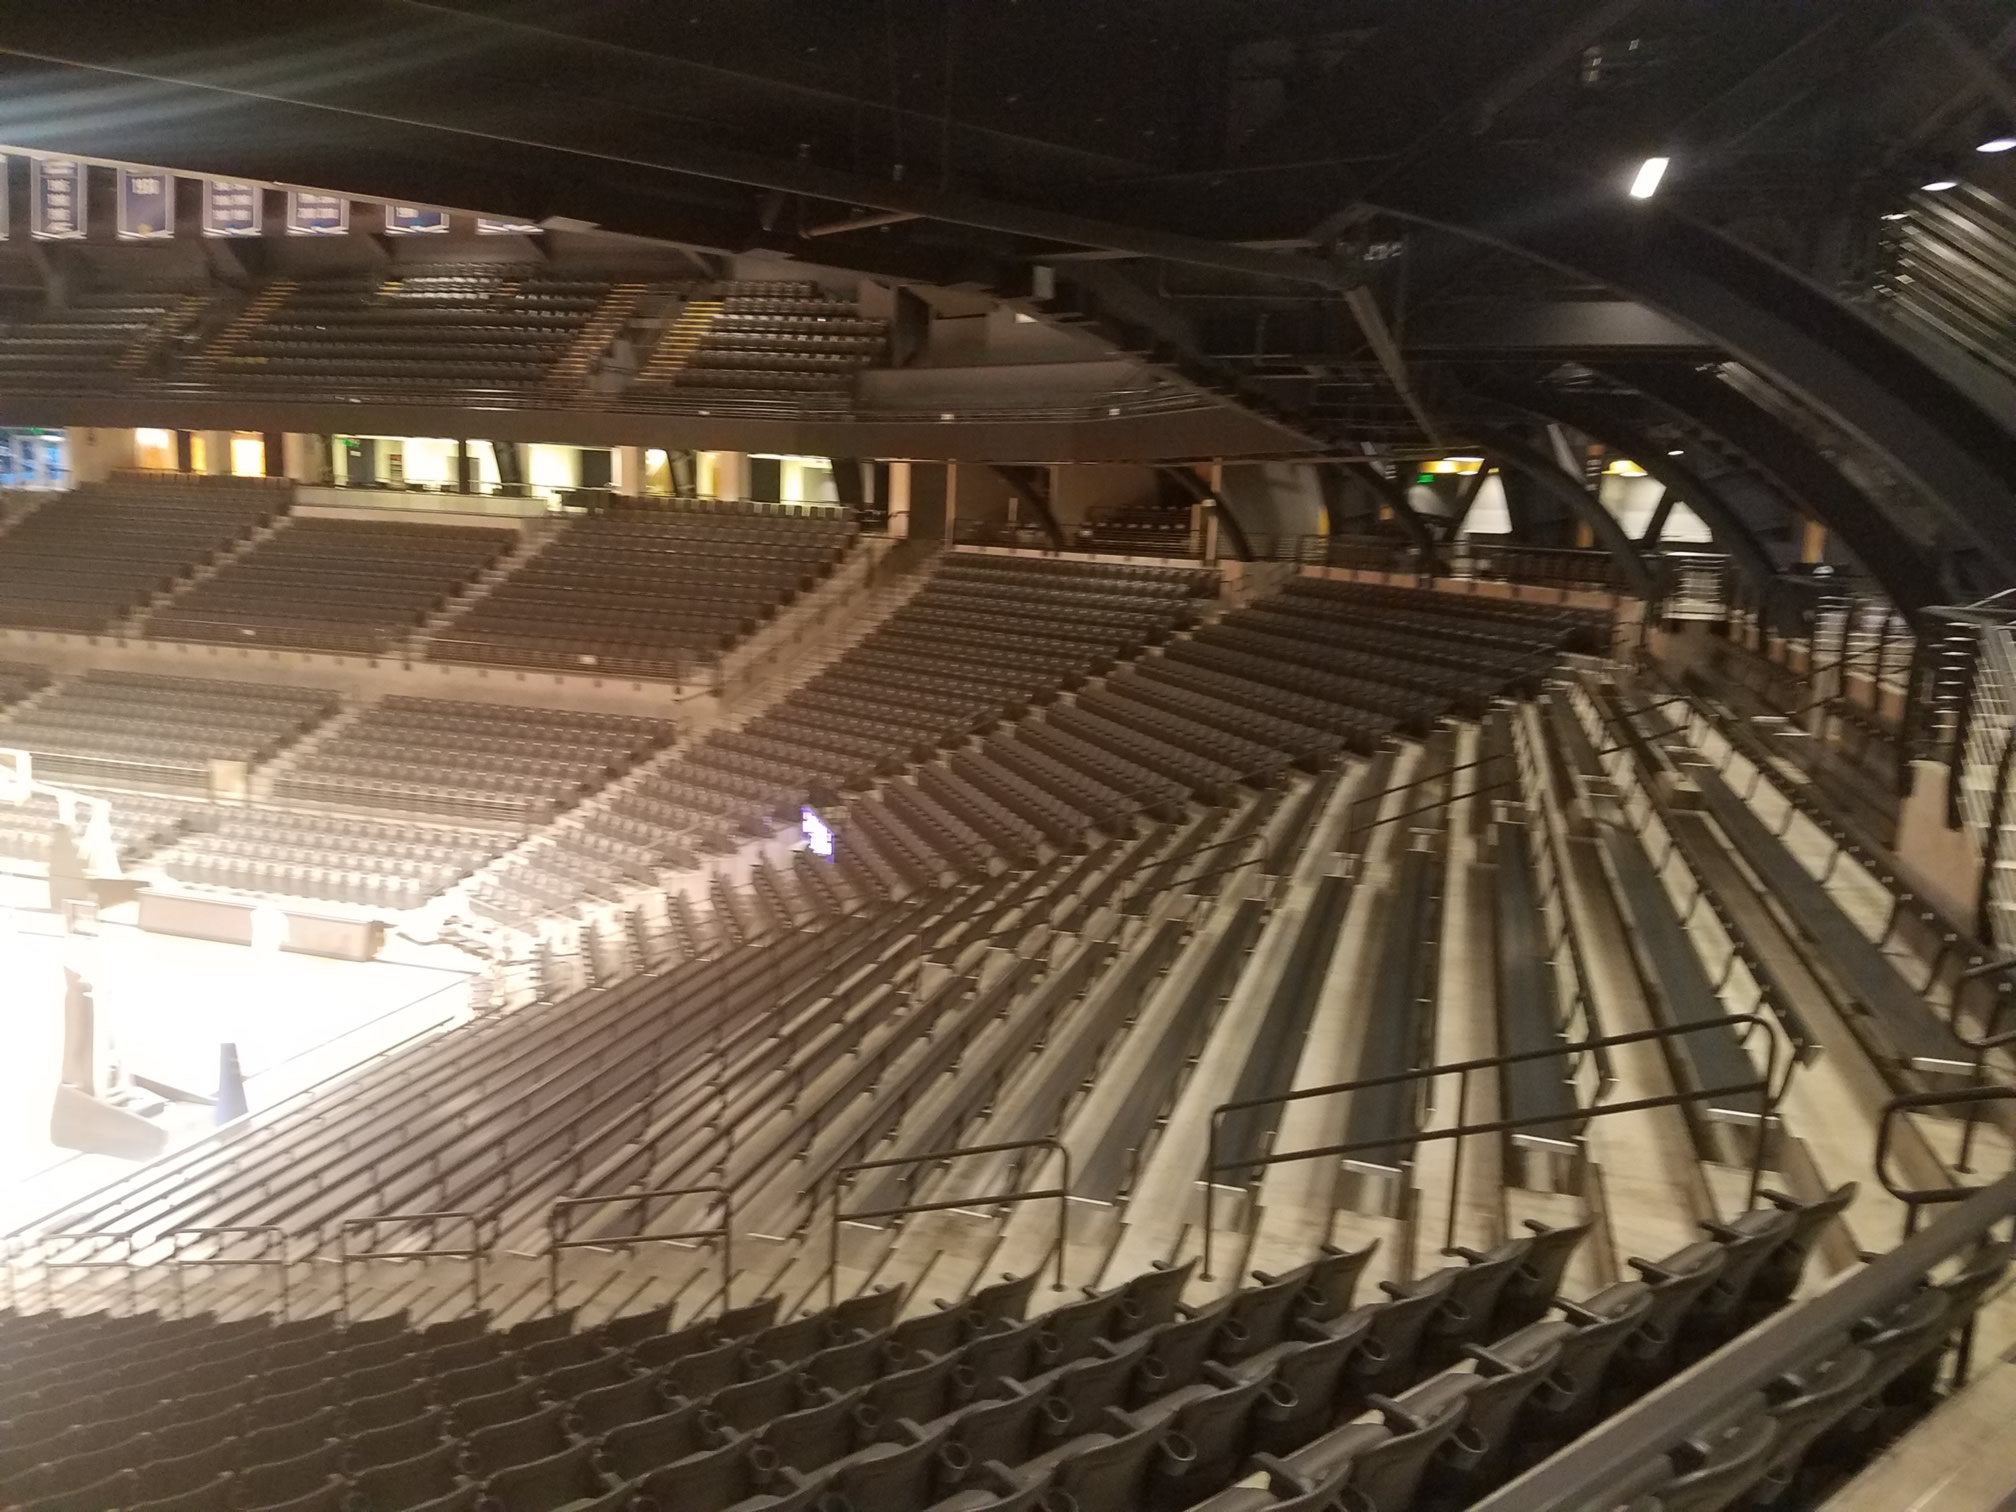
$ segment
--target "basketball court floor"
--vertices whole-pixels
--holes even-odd
[[[92,941],[68,940],[39,880],[0,876],[0,1020],[6,1025],[0,1064],[0,1234],[8,1233],[133,1171],[134,1162],[60,1148],[50,1140],[51,1109],[63,1059],[65,962],[74,961],[91,975],[100,1080],[116,1073],[208,1100],[219,1093],[221,1046],[234,1045],[249,1110],[264,1110],[416,1035],[466,1017],[476,961],[454,948],[391,938],[379,960],[355,962],[142,932],[132,923],[133,905],[107,910]],[[142,1091],[136,1095],[168,1133],[170,1153],[202,1138],[217,1126],[217,1110],[207,1102],[184,1102]]]

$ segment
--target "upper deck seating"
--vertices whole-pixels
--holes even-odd
[[[680,389],[806,395],[846,393],[855,372],[877,360],[886,348],[886,323],[864,317],[855,302],[832,297],[814,283],[787,280],[727,281],[711,296],[718,305],[683,364],[666,375]],[[647,371],[646,389],[660,381]]]
[[[137,475],[86,485],[50,501],[0,537],[0,624],[100,634],[263,526],[288,507],[288,486],[283,480]]]
[[[142,363],[149,348],[159,343],[176,321],[190,315],[205,302],[203,294],[170,288],[150,290],[73,292],[62,305],[23,310],[0,316],[0,384],[54,392],[89,392],[117,386]]]
[[[154,613],[146,620],[146,633],[159,637],[322,649],[374,654],[399,646],[428,615],[439,610],[518,541],[515,530],[297,516],[272,537]]]
[[[471,264],[400,268],[387,275],[344,275],[270,286],[241,319],[226,326],[190,366],[222,382],[284,392],[362,390],[433,395],[446,391],[527,388],[542,383],[572,347],[612,291],[608,279],[550,274],[525,265]]]

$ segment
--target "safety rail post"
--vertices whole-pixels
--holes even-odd
[[[211,1268],[270,1268],[278,1271],[278,1316],[283,1323],[290,1317],[290,1287],[286,1229],[276,1225],[245,1225],[239,1226],[181,1228],[169,1231],[163,1236],[170,1245],[169,1263],[174,1273],[178,1315],[186,1318],[188,1314],[186,1272],[190,1266],[199,1265]],[[215,1239],[224,1240],[236,1237],[260,1237],[266,1241],[254,1257],[229,1260],[216,1258],[191,1260],[184,1257],[185,1240]],[[269,1257],[277,1251],[278,1259]]]
[[[447,1210],[426,1212],[390,1213],[340,1220],[338,1227],[339,1310],[346,1323],[351,1322],[349,1270],[351,1263],[380,1260],[417,1260],[442,1259],[467,1260],[471,1266],[472,1312],[481,1310],[483,1261],[490,1248],[484,1242],[483,1225],[488,1215],[470,1210]],[[415,1250],[350,1250],[350,1236],[354,1231],[374,1230],[383,1225],[424,1225],[430,1240],[436,1237],[444,1224],[468,1224],[471,1237],[468,1247],[442,1247],[431,1244],[426,1248]]]
[[[2016,718],[2012,718],[2005,732],[2002,752],[1996,766],[1982,843],[1983,853],[1976,905],[1976,934],[1980,940],[1992,944],[1994,940],[1994,909],[1998,865],[2001,861],[2002,835],[2005,828],[2016,825],[2016,814],[2010,814],[2012,771],[2016,771]],[[1957,793],[1960,787],[1961,769],[1955,766],[1949,778],[1949,793]]]
[[[1208,1122],[1206,1155],[1201,1177],[1204,1211],[1200,1279],[1213,1280],[1217,1175],[1310,1159],[1344,1159],[1367,1150],[1390,1148],[1399,1141],[1414,1145],[1563,1122],[1557,1114],[1533,1114],[1410,1132],[1397,1140],[1388,1134],[1305,1149],[1219,1159],[1221,1123],[1232,1113],[1263,1107],[1282,1107],[1309,1099],[1346,1095],[1373,1087],[1455,1076],[1556,1056],[1570,1056],[1625,1044],[1669,1040],[1704,1031],[1742,1029],[1739,1043],[1747,1044],[1752,1031],[1763,1032],[1766,1067],[1755,1081],[1606,1103],[1599,1100],[1573,1115],[1579,1139],[1590,1121],[1620,1113],[1691,1104],[1719,1097],[1759,1096],[1763,1103],[1752,1153],[1746,1205],[1754,1205],[1761,1190],[1766,1139],[1797,1062],[1786,1065],[1780,1078],[1778,1039],[1767,1020],[1754,1012],[1688,1021],[1513,1054],[1502,1054],[1220,1104],[1212,1109]]]
[[[548,1250],[549,1303],[553,1311],[559,1311],[561,1254],[567,1249],[627,1249],[646,1243],[678,1244],[704,1240],[718,1240],[722,1262],[723,1304],[725,1308],[734,1276],[733,1253],[733,1192],[723,1184],[702,1184],[693,1186],[560,1198],[553,1203],[548,1216],[549,1245]],[[603,1238],[575,1238],[570,1236],[571,1215],[588,1207],[636,1204],[641,1228],[648,1202],[703,1195],[717,1196],[722,1216],[718,1227],[677,1231],[649,1232]]]
[[[138,1311],[138,1266],[135,1256],[136,1231],[86,1230],[33,1236],[28,1241],[42,1247],[101,1244],[124,1247],[124,1259],[89,1258],[59,1261],[48,1258],[48,1250],[44,1247],[40,1263],[43,1273],[45,1303],[52,1312],[56,1305],[55,1270],[124,1270],[128,1304],[134,1311]]]
[[[1071,1152],[1057,1137],[1044,1137],[945,1149],[846,1164],[835,1168],[830,1176],[829,1239],[827,1286],[829,1307],[838,1305],[838,1261],[841,1223],[900,1217],[918,1213],[1013,1205],[1035,1201],[1055,1200],[1058,1204],[1053,1269],[1053,1291],[1066,1291],[1066,1248],[1073,1183]],[[1056,1187],[899,1204],[891,1207],[848,1212],[843,1209],[844,1192],[854,1175],[871,1170],[897,1168],[959,1158],[1040,1149],[1057,1154],[1061,1163],[1061,1178]]]

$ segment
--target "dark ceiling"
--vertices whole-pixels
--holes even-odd
[[[1861,454],[1895,485],[1879,505],[1925,558],[1910,597],[2016,580],[2016,533],[2003,480],[2016,474],[2016,424],[2005,394],[1953,351],[1993,364],[2009,347],[2005,305],[1941,287],[1943,328],[1896,279],[1903,231],[1950,212],[1911,191],[1949,161],[1966,175],[1972,256],[2016,270],[1996,207],[2016,198],[2016,163],[1970,150],[1997,120],[2016,116],[2016,13],[2002,0],[869,0],[324,1],[292,7],[238,0],[143,7],[121,0],[10,0],[0,11],[0,143],[588,225],[721,251],[769,251],[891,279],[977,289],[1085,325],[1324,455],[1449,444],[1591,403],[1655,442],[1701,431],[1699,416],[1630,382],[1627,368],[1701,375],[1845,467]],[[1652,203],[1625,198],[1632,171],[1651,154],[1671,156],[1672,172]],[[1912,316],[1902,344],[1850,307]],[[1867,533],[1850,544],[1865,561],[1895,542]],[[1819,511],[1811,492],[1779,489],[1793,509]]]

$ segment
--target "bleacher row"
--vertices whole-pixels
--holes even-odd
[[[71,290],[60,304],[18,303],[0,310],[0,376],[21,386],[61,393],[118,392],[168,382],[307,396],[321,394],[419,397],[585,385],[592,375],[620,371],[603,360],[642,304],[705,295],[717,308],[703,342],[667,383],[652,376],[635,385],[640,399],[661,401],[671,391],[728,400],[745,393],[844,392],[853,373],[877,360],[886,348],[886,323],[865,318],[857,305],[802,280],[736,281],[704,286],[654,273],[565,272],[525,263],[398,265],[387,273],[272,278],[242,294],[195,282],[134,291]]]
[[[739,511],[680,508],[574,518],[534,559],[431,637],[427,654],[431,659],[680,679],[706,664],[834,571],[854,542],[856,527],[842,517],[807,519],[762,513],[754,506]]]
[[[395,649],[518,543],[514,530],[294,516],[272,537],[147,617],[143,632],[152,637],[378,654]]]
[[[289,505],[288,485],[278,480],[161,475],[125,477],[85,486],[42,506],[0,538],[0,625],[104,634],[270,523]]]
[[[494,1506],[522,1512],[637,1506],[715,1512],[784,1507],[837,1512],[977,1512],[988,1507],[1113,1512],[1460,1509],[1783,1307],[1799,1288],[1808,1254],[1839,1205],[1781,1200],[1585,1299],[1559,1297],[1561,1275],[1585,1228],[1541,1229],[1353,1304],[1370,1251],[1329,1250],[1296,1270],[1187,1306],[1192,1266],[1154,1269],[1029,1318],[1033,1273],[906,1316],[903,1291],[880,1288],[787,1320],[775,1295],[675,1328],[667,1305],[580,1327],[571,1309],[493,1329],[483,1313],[417,1328],[400,1313],[362,1321],[25,1315],[0,1322],[11,1373],[0,1395],[0,1495],[23,1512],[321,1509],[367,1512]],[[1605,1506],[1703,1512],[1738,1505],[1807,1504],[1937,1402],[1941,1355],[2010,1266],[2012,1245],[1982,1246],[1953,1273],[1901,1288],[1844,1340],[1827,1344],[1713,1427],[1629,1467]]]

